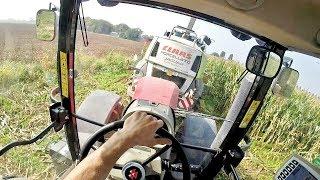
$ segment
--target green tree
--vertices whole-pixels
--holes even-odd
[[[114,26],[114,31],[118,33],[120,38],[128,39],[127,37],[126,30],[127,32],[130,28],[129,26],[123,23],[119,24]]]
[[[131,28],[126,24],[122,23],[117,25],[114,25],[107,21],[103,20],[91,19],[93,18],[87,17],[85,20],[87,28],[87,30],[93,32],[103,34],[109,34],[114,31],[115,32],[117,32],[120,38],[128,39],[137,41],[141,39],[141,35],[143,32],[141,29],[137,28]],[[78,28],[79,30],[80,26],[78,23]]]
[[[129,29],[125,32],[126,38],[127,39],[133,40],[137,41],[141,39],[141,35],[143,31],[141,29],[137,28],[132,28],[134,29]]]
[[[119,33],[120,32],[125,32],[131,28],[126,24],[122,23],[114,26],[114,30]]]
[[[87,28],[87,30],[93,32],[103,34],[110,34],[113,30],[113,25],[107,21],[103,20],[100,20],[92,19],[88,17],[88,18],[85,19]]]

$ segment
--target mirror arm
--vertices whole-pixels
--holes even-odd
[[[242,80],[248,73],[248,70],[244,70],[237,80],[238,81],[236,81],[238,85]]]
[[[58,9],[54,4],[50,2],[49,5],[49,10],[53,11],[57,11]]]

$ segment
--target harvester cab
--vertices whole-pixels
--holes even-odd
[[[165,32],[167,33],[163,34],[171,39],[193,47],[197,46],[198,47],[203,51],[205,51],[206,46],[208,46],[211,44],[211,40],[208,36],[198,37],[195,31],[191,29],[186,28],[181,26],[175,26],[172,30],[171,32]]]
[[[198,100],[203,92],[204,85],[200,78],[199,70],[205,66],[206,56],[204,52],[206,46],[211,45],[211,40],[206,35],[202,38],[198,37],[194,31],[181,26],[175,26],[171,32],[166,32],[163,37],[154,37],[149,46],[143,58],[138,61],[134,69],[134,74],[132,82],[128,88],[128,95],[132,96],[135,89],[135,85],[139,78],[144,76],[151,77],[156,77],[174,82],[180,88],[180,93],[179,108],[190,110]]]
[[[128,90],[131,100],[129,104],[122,108],[122,97],[116,93],[103,90],[94,90],[83,100],[77,109],[75,102],[75,63],[76,57],[75,45],[78,22],[85,19],[80,17],[82,1],[61,1],[60,5],[57,62],[57,68],[60,99],[55,101],[49,108],[51,123],[45,130],[31,140],[13,142],[0,149],[0,156],[15,146],[30,144],[42,138],[52,129],[57,132],[64,128],[66,138],[51,146],[50,152],[59,177],[64,177],[67,169],[71,169],[93,151],[100,147],[112,133],[122,128],[124,123],[133,112],[142,111],[156,117],[164,122],[164,126],[157,131],[157,135],[170,139],[173,145],[157,145],[153,147],[132,147],[120,157],[107,178],[114,179],[130,179],[127,172],[134,168],[139,174],[139,178],[133,179],[214,179],[222,170],[232,179],[240,179],[236,168],[244,158],[246,149],[250,144],[250,139],[247,135],[265,102],[265,98],[271,88],[274,94],[286,97],[290,97],[300,75],[297,71],[289,67],[290,63],[283,61],[285,52],[291,44],[281,43],[275,40],[283,41],[281,32],[276,27],[269,32],[265,29],[259,31],[269,35],[275,39],[259,36],[255,25],[240,27],[239,23],[230,24],[214,16],[213,9],[221,9],[219,3],[208,1],[191,2],[153,1],[122,1],[98,0],[99,5],[109,7],[116,6],[120,3],[127,3],[169,10],[217,24],[232,29],[232,35],[243,41],[253,38],[258,39],[261,44],[252,46],[245,62],[246,71],[243,76],[239,89],[225,118],[215,116],[194,111],[189,111],[192,105],[181,105],[181,98],[188,96],[196,100],[201,96],[203,89],[203,83],[198,78],[201,67],[205,65],[205,49],[212,41],[206,36],[199,38],[193,30],[179,26],[174,27],[172,31],[167,33],[162,37],[154,37],[144,56],[134,67],[135,75]],[[284,165],[278,172],[275,178],[280,179],[306,177],[312,177],[316,179],[320,177],[320,171],[295,154]],[[40,10],[37,14],[37,37],[42,40],[52,41],[55,37],[56,29],[56,19],[55,12],[58,8],[46,10]],[[308,44],[302,36],[295,39],[304,42],[298,48],[320,55],[319,49]],[[222,6],[229,11],[242,17],[244,11],[235,10],[226,4]],[[88,46],[84,30],[83,21],[80,25],[85,46]],[[261,25],[259,16],[250,20]],[[227,13],[221,13],[221,18],[226,18]],[[206,5],[213,8],[208,11]],[[264,11],[261,16],[266,16]],[[221,125],[217,126],[219,120]],[[244,142],[244,146],[239,145]],[[244,17],[242,21],[246,22]]]

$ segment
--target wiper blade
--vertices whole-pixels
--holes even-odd
[[[89,45],[86,26],[84,15],[82,1],[80,4],[82,17],[81,19],[80,12],[78,14],[79,22],[81,31],[82,37],[84,44],[85,48],[86,47]],[[83,30],[84,28],[84,32]]]

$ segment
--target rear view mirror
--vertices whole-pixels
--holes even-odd
[[[40,40],[47,41],[51,41],[55,38],[56,30],[56,16],[55,12],[51,10],[42,9],[38,11],[36,17],[36,38]]]
[[[282,63],[282,60],[280,56],[265,47],[261,46],[253,46],[248,55],[246,63],[246,69],[250,72],[256,75],[270,78],[274,78],[278,73]]]
[[[280,73],[273,86],[272,90],[273,94],[280,96],[287,97],[289,97],[293,92],[295,88],[299,77],[299,73],[298,71],[291,68],[285,67],[280,71]]]

